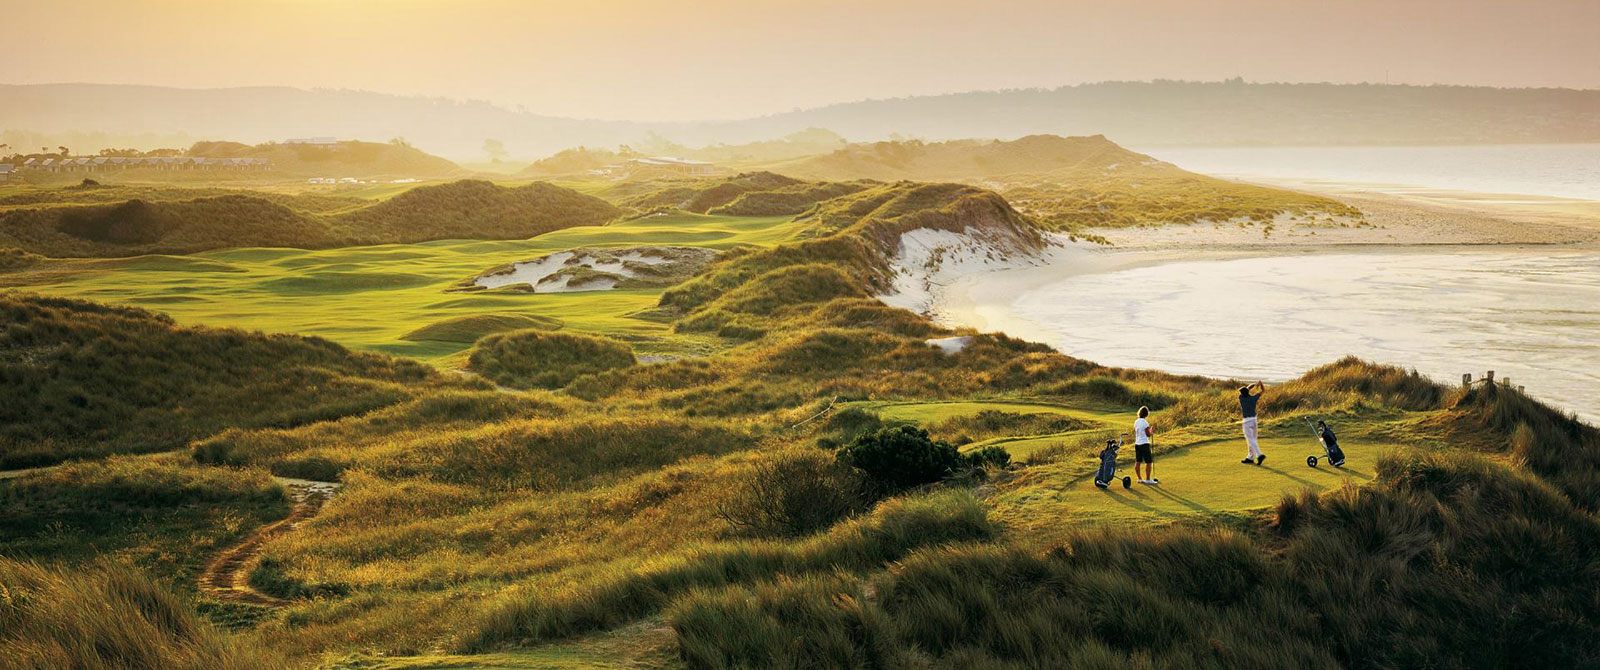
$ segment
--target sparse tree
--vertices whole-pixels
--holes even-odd
[[[497,139],[485,139],[483,145],[483,150],[490,158],[492,162],[498,163],[509,154],[504,147],[503,142]]]
[[[70,155],[69,148],[65,146],[58,146],[58,148],[60,155],[65,156]]]

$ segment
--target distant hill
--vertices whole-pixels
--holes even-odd
[[[513,188],[499,186],[487,181],[463,180],[452,183],[414,188],[382,202],[338,217],[335,222],[356,239],[389,242],[420,241],[424,239],[521,239],[568,227],[602,223],[622,214],[622,210],[601,199],[547,183],[537,182]]]
[[[874,184],[856,182],[850,183],[810,182],[770,172],[759,171],[712,179],[673,179],[647,180],[624,187],[636,193],[623,198],[624,205],[640,210],[676,209],[699,214],[743,216],[791,216],[800,214],[820,202],[860,191]]]
[[[76,204],[80,193],[71,187],[42,192],[61,195],[65,204],[41,203],[37,206],[0,211],[0,246],[51,257],[119,257],[149,254],[184,254],[222,248],[259,246],[313,248],[450,239],[520,239],[571,226],[600,224],[619,216],[623,211],[601,199],[542,182],[511,188],[484,181],[464,181],[414,188],[387,200],[338,213],[320,213],[344,201],[316,196],[287,196],[239,191],[185,198],[136,198],[99,204]],[[115,193],[143,191],[116,188]],[[169,188],[180,195],[188,192]]]
[[[1012,141],[969,140],[929,143],[914,140],[851,145],[829,154],[782,164],[780,169],[789,174],[827,180],[867,179],[883,181],[952,181],[996,187],[1018,209],[1037,218],[1046,227],[1070,232],[1095,227],[1234,221],[1271,222],[1285,214],[1360,224],[1361,213],[1329,198],[1228,181],[1194,173],[1122,147],[1102,136],[1066,137],[1035,135]]]
[[[286,143],[268,143],[252,146],[234,142],[205,141],[196,143],[189,148],[187,155],[222,158],[261,158],[271,162],[273,171],[281,175],[333,177],[389,177],[434,178],[458,176],[464,172],[458,165],[446,159],[426,153],[404,142],[386,142],[340,141],[333,144]]]
[[[310,135],[379,141],[400,137],[429,152],[464,159],[481,158],[484,139],[499,139],[513,155],[538,156],[577,146],[604,147],[649,142],[654,135],[685,146],[740,145],[822,128],[855,141],[890,139],[895,135],[933,140],[974,137],[1013,138],[1036,134],[1079,135],[1104,134],[1128,145],[1270,145],[1471,144],[1531,142],[1600,142],[1600,91],[1586,90],[1356,84],[1273,84],[1157,81],[1096,83],[1050,89],[973,92],[844,103],[757,118],[718,122],[658,123],[566,119],[510,110],[490,104],[350,91],[265,87],[204,90],[93,84],[0,85],[0,141],[22,148],[73,142],[146,148],[177,137],[226,137],[256,143]],[[100,147],[72,146],[81,151]]]
[[[13,246],[38,254],[54,257],[130,256],[151,253],[183,254],[225,247],[276,246],[320,248],[336,245],[328,224],[322,219],[258,197],[243,195],[228,195],[180,201],[150,201],[135,199],[113,204],[19,209],[0,215],[0,245]]]
[[[615,164],[633,158],[643,157],[645,154],[584,147],[564,149],[552,155],[533,162],[519,173],[524,176],[537,177],[570,176],[584,174],[607,165]]]
[[[784,164],[783,171],[798,176],[832,180],[853,179],[937,181],[941,180],[972,181],[1003,178],[1015,175],[1057,173],[1125,166],[1155,165],[1157,159],[1125,149],[1101,135],[1082,137],[1063,137],[1051,135],[1034,135],[1011,141],[962,140],[934,143],[913,140],[851,145],[828,154]]]

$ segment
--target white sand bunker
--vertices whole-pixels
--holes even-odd
[[[973,341],[973,336],[955,336],[951,337],[929,339],[924,342],[928,345],[939,349],[944,353],[948,355],[953,355],[961,352]]]
[[[470,288],[489,289],[503,288],[535,293],[550,293],[662,287],[675,284],[694,275],[717,255],[715,251],[696,247],[667,247],[649,246],[618,249],[583,248],[559,252],[490,271],[471,280]]]

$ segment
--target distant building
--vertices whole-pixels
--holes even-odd
[[[91,172],[146,168],[166,170],[219,169],[242,171],[258,171],[271,169],[271,161],[261,158],[155,157],[49,157],[45,158],[29,158],[20,166],[16,167],[54,172],[73,172],[80,171]]]
[[[675,157],[650,157],[631,159],[627,162],[632,166],[650,168],[663,169],[688,175],[705,175],[715,172],[715,166],[709,162]]]
[[[11,163],[0,163],[0,182],[10,181],[16,173],[16,166]]]
[[[338,144],[338,140],[333,137],[311,137],[309,138],[291,138],[284,141],[285,144],[297,144],[327,146]]]

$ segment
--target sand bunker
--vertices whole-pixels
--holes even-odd
[[[616,249],[583,248],[559,252],[492,270],[473,279],[464,288],[469,290],[496,289],[520,290],[533,293],[552,293],[601,290],[658,288],[673,285],[693,276],[716,256],[716,251],[695,247],[648,246]]]

